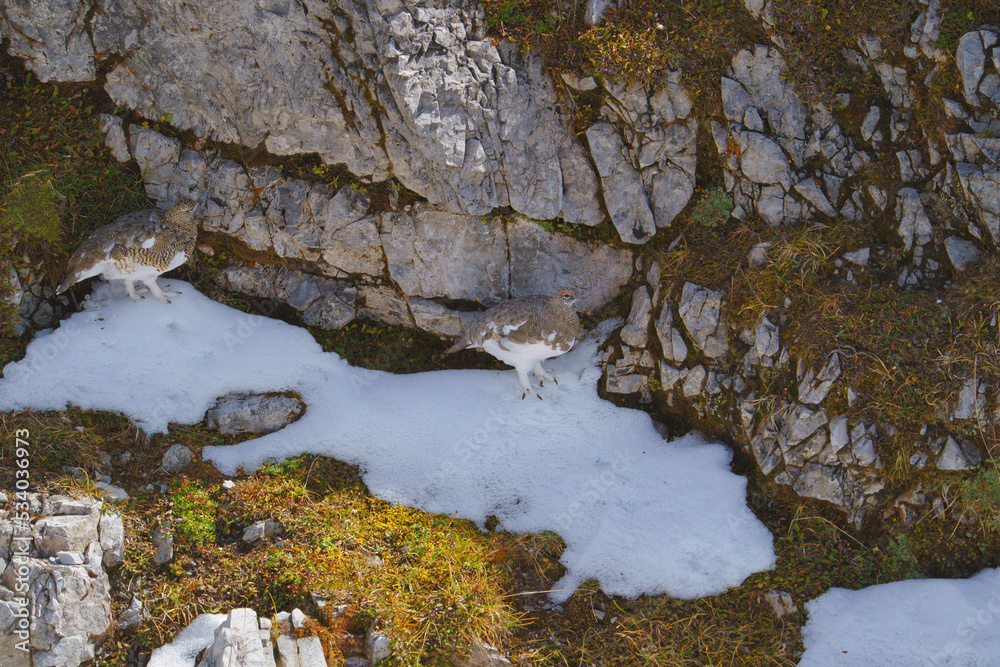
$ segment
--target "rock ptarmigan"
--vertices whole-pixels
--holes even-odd
[[[177,296],[179,292],[163,292],[155,282],[159,275],[183,264],[191,255],[195,246],[198,229],[192,215],[196,202],[179,202],[165,212],[159,209],[148,209],[125,214],[112,223],[99,228],[86,238],[69,260],[67,277],[56,290],[57,295],[83,279],[99,274],[108,280],[123,279],[128,296],[137,300],[145,290],[138,293],[132,283],[143,282],[154,297],[169,304],[169,296]]]
[[[541,383],[545,380],[555,381],[554,377],[542,368],[541,361],[569,352],[582,332],[578,315],[574,307],[575,297],[571,292],[563,291],[554,296],[529,296],[512,299],[493,306],[470,323],[461,336],[445,353],[449,354],[468,348],[481,349],[516,369],[523,391],[522,400],[528,393],[542,399],[531,385],[528,376],[529,370]]]

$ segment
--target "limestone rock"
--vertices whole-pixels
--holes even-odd
[[[810,404],[819,404],[825,399],[833,383],[840,375],[841,371],[839,354],[834,352],[820,371],[816,373],[811,367],[801,374],[798,390],[798,397],[800,402]]]
[[[47,516],[39,520],[33,525],[34,545],[42,557],[54,556],[61,551],[69,551],[84,552],[90,543],[99,541],[98,527],[100,518],[99,512],[82,516],[78,515],[59,515]]]
[[[175,473],[190,465],[195,457],[191,449],[181,444],[174,444],[163,455],[160,467],[166,472],[170,474]]]
[[[510,297],[517,297],[538,294],[552,294],[564,289],[572,291],[577,297],[576,308],[583,313],[595,310],[614,298],[631,277],[633,254],[630,250],[599,244],[589,244],[562,234],[546,231],[538,224],[525,220],[513,220],[507,224],[506,233],[510,263]],[[484,306],[494,304],[484,300]]]
[[[973,206],[981,224],[990,235],[994,243],[1000,243],[1000,169],[994,166],[981,167],[975,164],[967,163],[960,163],[956,169],[966,200]]]
[[[203,657],[198,663],[198,667],[274,667],[275,663],[269,636],[265,640],[262,636],[256,613],[250,608],[234,609],[215,631],[214,641],[206,650]]]
[[[963,440],[961,444],[949,435],[945,442],[937,463],[938,469],[953,471],[974,469],[980,465],[982,458],[978,447],[973,443]]]
[[[387,214],[383,217],[380,235],[387,259],[390,275],[405,293],[412,297],[480,300],[491,305],[506,298],[509,281],[506,240],[502,223],[498,220],[449,213],[417,205],[412,213]],[[463,258],[459,264],[454,261],[457,257]]]
[[[102,563],[107,569],[124,563],[124,525],[120,513],[101,514],[99,522],[99,540],[103,553]]]
[[[473,640],[470,647],[465,651],[453,653],[448,660],[451,667],[508,667],[513,664],[494,646],[478,640]]]
[[[148,615],[144,607],[142,600],[137,597],[133,597],[129,606],[118,618],[116,628],[120,631],[124,631],[139,626]]]
[[[157,525],[152,531],[151,538],[155,551],[153,558],[154,565],[162,565],[170,562],[173,558],[173,544],[172,535],[164,530],[161,526]]]
[[[644,285],[634,291],[630,315],[620,333],[623,342],[631,347],[646,348],[648,341],[648,331],[651,318],[651,303],[648,291]]]
[[[674,318],[673,307],[666,301],[662,306],[660,314],[655,323],[655,329],[662,348],[663,358],[667,361],[673,363],[682,363],[687,356],[688,349],[683,336],[679,329],[674,324]]]
[[[43,561],[31,559],[28,566],[31,571],[28,577],[30,581],[29,596],[31,607],[31,640],[33,664],[40,667],[73,667],[93,659],[95,641],[104,634],[111,624],[110,598],[110,584],[103,569],[49,564]]]
[[[285,302],[301,311],[304,323],[326,329],[340,329],[356,317],[355,305],[357,291],[354,287],[342,281],[327,279],[300,271],[271,267],[250,267],[237,265],[225,268],[216,280],[225,288],[253,296]],[[252,335],[249,328],[246,332],[237,332],[231,344],[239,344],[241,333]]]
[[[123,128],[123,121],[121,117],[108,114],[101,114],[99,118],[101,122],[101,127],[105,134],[105,144],[111,151],[116,160],[120,162],[128,162],[131,158]]]
[[[369,661],[373,663],[386,658],[390,656],[392,652],[391,647],[391,640],[387,634],[378,631],[373,628],[366,634],[365,641],[365,650]]]
[[[782,619],[795,615],[799,611],[793,601],[791,595],[783,591],[770,590],[765,592],[763,597],[765,602],[778,619]]]
[[[358,317],[379,321],[392,326],[414,327],[415,322],[406,299],[395,290],[389,287],[365,285],[359,288],[358,295],[364,305],[358,309]]]
[[[956,270],[961,271],[965,270],[969,265],[974,264],[980,259],[981,255],[975,244],[971,242],[956,236],[950,236],[945,239],[945,247],[948,258],[951,263]]]
[[[271,519],[255,522],[247,527],[244,531],[241,539],[250,546],[254,546],[266,540],[282,534],[283,528],[279,521]]]
[[[962,80],[964,96],[969,105],[976,107],[980,105],[980,100],[977,91],[985,71],[986,57],[981,31],[972,31],[965,34],[960,38],[955,56],[958,69]]]
[[[800,194],[811,204],[818,210],[829,218],[836,218],[837,213],[813,178],[809,178],[802,181],[795,186],[795,190]]]
[[[612,221],[624,242],[637,244],[646,243],[656,232],[656,225],[647,198],[641,175],[635,167],[617,129],[609,123],[599,121],[587,129],[587,136],[591,153],[598,170],[604,192],[610,193],[606,200]]]
[[[931,224],[917,191],[912,188],[904,188],[899,191],[896,208],[896,216],[899,221],[898,233],[902,237],[905,251],[910,251],[915,246],[922,246],[927,244],[931,238],[932,229]]]
[[[780,338],[778,326],[774,324],[766,317],[760,319],[760,321],[757,326],[754,337],[754,350],[761,360],[769,360],[780,351]]]
[[[295,421],[305,412],[305,406],[297,397],[278,394],[229,394],[218,399],[216,403],[206,414],[205,420],[208,427],[218,429],[221,433],[229,435],[241,433],[268,433],[278,430]]]
[[[635,156],[637,167],[640,171],[648,203],[657,228],[668,227],[694,195],[696,157],[697,121],[691,115],[692,105],[690,97],[680,82],[680,72],[667,73],[664,81],[653,89],[636,83],[625,84],[609,79],[604,81],[606,91],[605,102],[602,112],[606,117],[615,118],[625,129],[623,140],[627,145],[629,155]]]
[[[684,284],[679,309],[679,314],[694,343],[709,357],[721,359],[728,354],[728,327],[722,305],[722,293],[690,283]]]
[[[706,369],[703,366],[699,365],[691,369],[685,379],[682,388],[682,392],[685,397],[691,397],[696,396],[702,391],[707,375]]]
[[[10,39],[9,54],[25,59],[41,81],[91,81],[95,76],[94,49],[86,23],[89,6],[83,2],[50,2],[46,0],[26,0],[17,2],[5,3],[0,16],[0,33]]]

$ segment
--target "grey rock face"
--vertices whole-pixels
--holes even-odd
[[[387,214],[382,221],[381,236],[391,276],[407,295],[426,298],[441,297],[456,299],[482,300],[487,303],[496,303],[506,298],[509,275],[506,239],[502,223],[495,219],[485,219],[448,213],[417,206],[412,214],[405,213]],[[453,260],[461,256],[464,261],[459,265]]]
[[[932,229],[931,224],[917,191],[912,188],[904,188],[899,191],[896,208],[896,215],[899,222],[898,233],[902,237],[905,250],[910,251],[914,246],[924,246],[930,241]]]
[[[279,535],[283,532],[283,528],[279,522],[270,518],[268,520],[256,522],[247,527],[244,531],[241,539],[250,546],[254,546],[266,540]]]
[[[299,418],[305,412],[305,407],[299,398],[277,394],[229,394],[219,399],[216,403],[206,414],[206,425],[228,435],[242,433],[269,433],[280,429]]]
[[[614,297],[629,280],[632,270],[632,251],[599,244],[589,244],[561,234],[547,232],[538,224],[524,220],[514,220],[507,224],[506,231],[510,261],[510,297],[517,297],[538,294],[552,294],[563,289],[571,290],[577,297],[576,308],[583,313],[595,310]]]
[[[965,99],[971,106],[980,106],[978,91],[979,84],[985,72],[986,56],[983,40],[980,31],[973,31],[962,35],[955,56],[957,65],[962,81]]]
[[[120,117],[108,114],[102,114],[99,116],[102,129],[105,133],[105,144],[111,151],[116,160],[120,162],[128,162],[131,158],[123,128],[123,122]]]
[[[103,552],[102,564],[108,569],[124,563],[124,525],[120,514],[116,512],[112,514],[102,514],[99,523],[99,535],[100,545]]]
[[[10,53],[28,61],[40,80],[91,81],[96,75],[93,44],[86,28],[86,18],[89,6],[81,1],[49,2],[45,0],[24,0],[24,1],[5,3],[0,15],[0,33],[10,39]]]
[[[791,595],[783,591],[770,590],[764,593],[763,597],[764,601],[778,619],[782,619],[795,614],[799,611],[793,601]]]
[[[613,81],[605,81],[606,103],[602,110],[604,116],[616,120],[625,130],[623,137],[641,175],[649,207],[657,228],[667,227],[686,205],[694,193],[696,158],[697,121],[690,116],[692,108],[690,97],[680,83],[679,72],[668,74],[666,81],[658,89],[651,90],[637,84],[623,85]],[[616,191],[612,197],[621,196]]]
[[[358,290],[342,281],[326,279],[300,271],[292,271],[284,268],[235,266],[226,268],[216,280],[225,288],[253,296],[285,302],[299,310],[305,323],[325,329],[336,329],[344,326],[356,317],[355,304]],[[238,332],[232,344],[240,343]],[[248,330],[247,335],[253,333]]]
[[[976,446],[970,442],[964,440],[961,444],[949,435],[945,442],[937,463],[938,469],[953,471],[975,469],[981,462],[981,454]]]
[[[189,448],[181,444],[174,444],[163,455],[161,463],[161,468],[166,472],[171,474],[179,471],[188,466],[193,462],[194,454]]]
[[[596,224],[602,218],[597,201],[597,180],[581,146],[570,130],[572,101],[561,98],[541,68],[541,59],[502,42],[497,48],[481,34],[480,9],[463,1],[429,9],[410,4],[329,6],[313,2],[272,10],[231,0],[208,7],[194,6],[184,12],[159,12],[152,0],[129,4],[106,0],[111,7],[94,17],[94,43],[99,54],[123,53],[126,62],[109,72],[106,89],[116,101],[152,119],[170,113],[174,125],[203,137],[252,147],[262,143],[275,154],[318,153],[326,163],[345,163],[353,174],[383,181],[391,170],[404,185],[454,213],[479,214],[507,204],[530,217]],[[246,105],[246,91],[252,91],[253,105]],[[209,21],[217,30],[197,29]]]
[[[33,664],[42,667],[73,667],[94,658],[94,642],[107,630],[111,623],[110,602],[110,585],[106,575],[101,567],[67,566],[49,564],[42,561],[33,560],[28,562],[31,569],[29,597],[31,601],[31,639]]]
[[[655,323],[655,328],[665,360],[672,363],[681,363],[687,357],[688,349],[683,336],[679,329],[674,324],[674,315],[672,306],[666,301],[662,306],[660,314]]]
[[[959,163],[956,169],[966,200],[973,206],[981,224],[995,243],[1000,242],[1000,169],[994,166],[982,167],[978,165],[969,163]]]
[[[417,327],[444,338],[459,337],[467,325],[476,318],[476,313],[472,312],[455,311],[431,300],[414,297],[408,300],[408,306]]]
[[[656,232],[656,225],[646,197],[641,175],[635,168],[618,130],[611,123],[599,122],[591,126],[587,131],[588,143],[600,176],[603,190],[611,196],[606,200],[613,223],[624,241],[639,244],[649,241]]]
[[[315,263],[316,272],[337,278],[348,276],[382,279],[386,267],[407,298],[479,300],[488,306],[509,297],[571,289],[576,293],[581,310],[595,309],[614,296],[631,274],[631,254],[627,250],[588,244],[544,229],[529,220],[502,221],[452,213],[421,204],[407,211],[369,214],[370,199],[364,193],[345,187],[335,193],[328,186],[285,179],[272,167],[244,169],[236,163],[180,149],[178,142],[141,127],[131,128],[132,153],[145,174],[148,192],[153,196],[176,199],[182,196],[206,197],[204,228],[234,236],[254,249]],[[224,287],[256,296],[284,301],[301,311],[305,322],[326,328],[338,328],[355,317],[355,288],[349,283],[282,267],[228,267],[218,279]],[[403,301],[388,309],[389,292],[367,290],[370,302],[364,315],[412,327],[414,320]]]
[[[216,630],[214,640],[205,652],[204,656],[198,663],[198,667],[260,667],[273,666],[275,663],[269,634],[262,633],[256,614],[253,610],[245,608],[234,609]]]
[[[152,543],[155,549],[153,560],[154,565],[162,565],[170,562],[173,558],[173,547],[172,534],[167,532],[160,526],[156,526],[153,530],[151,536]]]
[[[694,343],[707,355],[714,358],[724,358],[728,352],[728,327],[722,306],[722,293],[689,283],[685,283],[679,307],[679,314]]]
[[[801,374],[798,390],[798,397],[801,402],[809,404],[819,404],[825,399],[832,385],[841,374],[839,356],[835,351],[830,357],[818,374],[811,367]]]
[[[44,517],[33,525],[34,544],[40,556],[45,557],[55,556],[59,551],[69,551],[84,552],[91,542],[99,541],[99,511],[82,517],[78,515],[60,515]]]
[[[945,239],[945,247],[948,258],[951,263],[956,270],[962,271],[970,265],[976,263],[980,258],[981,254],[975,245],[971,242],[956,236],[950,236]]]
[[[620,334],[623,342],[631,347],[645,348],[648,342],[648,331],[651,318],[651,303],[648,290],[642,285],[634,292],[630,314]]]
[[[122,631],[139,626],[148,615],[144,608],[143,601],[134,596],[129,606],[119,617],[116,626],[118,630]]]
[[[74,667],[94,659],[96,643],[110,627],[110,584],[102,563],[110,551],[112,563],[123,548],[123,536],[113,529],[122,522],[117,515],[101,515],[103,504],[91,498],[28,494],[29,513],[39,517],[32,527],[33,547],[14,561],[10,537],[29,537],[9,519],[0,517],[0,581],[0,653],[5,665],[43,665],[47,667]],[[14,608],[10,602],[14,597],[14,589],[18,582],[27,579],[30,654],[17,650],[10,641]],[[22,576],[15,576],[15,565],[26,568]]]

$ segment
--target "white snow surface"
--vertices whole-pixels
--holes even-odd
[[[133,302],[117,283],[98,285],[82,310],[30,344],[24,360],[6,365],[0,384],[0,410],[57,410],[72,406],[124,413],[148,432],[166,432],[168,423],[197,424],[219,397],[231,392],[297,391],[308,408],[301,419],[279,431],[231,447],[205,447],[201,455],[228,476],[309,451],[360,466],[370,492],[389,501],[484,523],[495,515],[504,529],[519,532],[556,531],[567,544],[561,560],[567,570],[550,595],[554,601],[566,600],[583,581],[595,577],[606,592],[631,598],[650,593],[692,598],[720,593],[776,563],[771,534],[745,506],[746,479],[730,472],[730,451],[695,434],[665,442],[645,412],[617,407],[598,397],[597,342],[588,339],[548,364],[560,383],[538,390],[545,400],[523,399],[515,371],[455,370],[398,375],[352,367],[334,353],[325,353],[307,330],[261,316],[246,314],[210,300],[182,281],[168,281],[183,294],[167,304],[148,298]]]
[[[214,642],[214,634],[217,628],[228,618],[228,614],[202,614],[195,618],[187,627],[177,634],[173,641],[154,650],[150,657],[147,667],[195,667],[195,663],[198,653],[209,646]]]
[[[874,586],[855,591],[834,588],[804,605],[810,617],[802,632],[805,649],[799,667],[872,667],[991,667],[1000,664],[1000,569],[987,569],[968,579],[958,580],[936,579],[903,581]]]

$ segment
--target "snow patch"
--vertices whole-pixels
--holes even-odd
[[[590,338],[549,364],[560,383],[540,390],[544,400],[523,400],[515,371],[458,370],[399,375],[354,368],[335,354],[325,353],[306,330],[264,317],[244,313],[207,299],[186,282],[170,281],[184,293],[167,305],[152,299],[128,300],[119,284],[100,284],[78,312],[51,334],[33,341],[22,361],[7,365],[0,383],[0,409],[60,410],[70,405],[123,413],[148,432],[166,432],[168,423],[199,423],[218,397],[232,392],[297,392],[308,407],[301,419],[277,432],[230,447],[206,447],[201,454],[227,476],[309,451],[360,466],[370,491],[388,501],[473,520],[482,527],[494,515],[504,529],[519,532],[557,531],[568,544],[561,560],[568,570],[550,597],[562,602],[585,580],[596,577],[606,593],[631,597],[652,593],[691,598],[720,593],[775,563],[771,534],[745,506],[746,480],[730,472],[731,451],[696,434],[665,442],[644,412],[616,407],[598,397],[597,344]]]
[[[987,569],[967,580],[930,579],[902,581],[874,586],[855,591],[835,588],[804,605],[810,617],[802,632],[806,650],[798,667],[816,667],[834,665],[841,667],[861,666],[900,667],[926,666],[987,667],[997,665],[1000,654],[1000,569]]]

